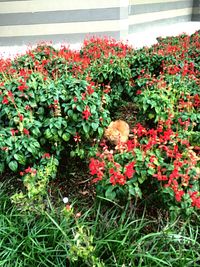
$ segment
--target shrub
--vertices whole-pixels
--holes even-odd
[[[200,116],[199,109],[200,105],[199,96],[199,32],[191,36],[183,35],[177,37],[159,38],[157,44],[149,48],[134,50],[127,44],[106,38],[101,39],[96,37],[85,41],[80,51],[73,51],[66,47],[62,47],[57,50],[47,44],[42,44],[13,60],[7,59],[1,59],[0,74],[0,121],[1,125],[0,134],[0,172],[4,172],[8,167],[11,171],[25,173],[24,180],[29,196],[39,198],[39,191],[43,195],[49,180],[55,177],[57,167],[64,151],[67,156],[78,156],[86,161],[90,159],[90,171],[98,184],[99,190],[109,198],[127,199],[127,197],[142,197],[144,189],[141,185],[148,183],[156,186],[170,206],[179,205],[186,208],[192,206],[199,207],[199,127]],[[100,145],[104,130],[115,115],[116,110],[123,105],[130,103],[137,107],[137,117],[133,127],[133,139],[128,141],[121,149],[121,153],[113,152],[105,145]]]
[[[157,190],[164,192],[162,195],[166,203],[170,203],[169,207],[180,204],[180,206],[189,212],[191,205],[200,209],[199,182],[199,158],[190,145],[187,139],[181,139],[176,132],[171,129],[172,121],[170,118],[165,121],[160,121],[157,129],[147,129],[138,123],[133,130],[134,138],[121,146],[120,150],[115,152],[111,151],[104,143],[102,150],[97,153],[96,157],[91,158],[89,166],[90,172],[94,177],[93,182],[98,184],[99,192],[105,194],[106,197],[112,200],[118,200],[127,199],[132,196],[142,198],[142,185],[145,181],[149,188],[156,184]],[[173,197],[176,203],[172,203]],[[164,193],[168,192],[167,197]]]

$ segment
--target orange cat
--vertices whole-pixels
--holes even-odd
[[[118,145],[121,141],[121,143],[125,143],[128,139],[130,130],[129,127],[129,126],[125,121],[121,120],[115,120],[117,121],[112,121],[109,125],[105,131],[104,136],[111,142],[116,145]]]

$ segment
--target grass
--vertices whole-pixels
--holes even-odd
[[[200,232],[199,225],[200,219],[197,217],[184,220],[178,217],[175,222],[170,222],[168,216],[164,216],[157,207],[157,214],[151,215],[148,212],[148,207],[144,207],[142,210],[138,211],[136,203],[122,207],[114,203],[98,200],[89,208],[85,206],[80,206],[80,201],[74,204],[74,215],[78,210],[82,215],[77,219],[70,216],[66,218],[62,211],[62,203],[60,208],[55,208],[49,201],[49,209],[44,214],[22,213],[16,207],[12,205],[5,191],[7,184],[2,183],[0,189],[0,266],[7,267],[13,267],[56,266],[60,267],[69,266],[92,266],[90,261],[85,257],[79,257],[73,262],[69,252],[72,246],[77,246],[73,235],[78,231],[78,227],[83,227],[87,230],[88,236],[93,236],[93,244],[94,249],[92,255],[102,260],[105,266],[139,266],[143,267],[156,266],[173,266],[171,267],[199,266],[200,262]]]

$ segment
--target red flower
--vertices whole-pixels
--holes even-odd
[[[105,165],[104,162],[100,162],[99,160],[92,158],[91,157],[89,166],[90,172],[90,174],[93,175],[97,174],[99,170],[103,170]]]
[[[22,116],[24,115],[20,114],[18,115],[21,122],[22,122],[24,117]]]
[[[25,110],[30,110],[32,108],[28,105],[26,105],[25,108]]]
[[[32,171],[31,167],[27,167],[29,168],[25,169],[25,173],[31,173]]]
[[[119,184],[120,185],[124,185],[126,183],[126,179],[124,175],[119,172],[121,171],[115,171],[114,168],[111,168],[109,171],[110,175],[111,173],[110,179],[110,183],[113,185]]]
[[[23,132],[25,135],[29,135],[29,129],[28,131],[25,127],[23,130]]]
[[[94,90],[91,85],[88,85],[87,88],[87,93],[90,95],[94,93]]]
[[[136,93],[136,95],[140,95],[142,92],[142,90],[137,90]]]
[[[176,191],[175,192],[175,197],[176,201],[180,202],[183,195],[184,195],[184,191],[182,190],[178,190]]]
[[[138,122],[133,130],[133,133],[139,135],[137,136],[141,137],[147,134],[147,130],[139,123]]]
[[[28,87],[25,82],[22,82],[21,85],[18,86],[19,91],[23,91],[28,88]]]
[[[51,157],[49,153],[44,153],[42,157],[43,158],[48,158],[49,159]]]
[[[173,135],[173,131],[171,129],[167,129],[169,130],[164,131],[163,135],[160,136],[160,140],[164,142],[169,141],[170,140],[172,135]]]
[[[76,135],[74,137],[74,141],[77,142],[77,143],[81,141],[81,137],[77,132]]]
[[[36,175],[37,171],[36,170],[31,168],[32,167],[27,167],[29,168],[25,169],[25,173],[30,173]]]
[[[0,148],[4,151],[8,151],[9,148],[7,147],[2,147]]]
[[[16,132],[17,134],[18,132],[18,130],[11,129],[10,131],[11,131],[12,136],[14,136]]]
[[[194,94],[194,105],[195,107],[199,107],[200,105],[200,97],[197,93],[195,96]]]
[[[71,208],[70,204],[67,204],[65,208],[66,208],[67,211],[70,211],[71,209]]]
[[[195,207],[200,208],[200,197],[197,196],[198,192],[194,191],[196,192],[192,192],[190,193],[190,197],[192,201],[192,206],[197,206]]]
[[[102,180],[104,173],[103,173],[105,165],[105,163],[93,158],[91,158],[90,161],[89,167],[90,173],[91,175],[95,175],[98,176],[94,179],[93,180],[94,184],[95,183],[100,180]]]
[[[8,104],[9,102],[6,96],[5,95],[2,101],[2,104]]]
[[[85,100],[86,98],[86,93],[82,93],[81,97],[82,95],[82,100]]]
[[[12,92],[10,91],[8,91],[8,97],[12,100],[10,101],[14,102],[14,97]]]
[[[133,162],[129,163],[128,165],[126,165],[124,174],[128,179],[129,177],[129,179],[133,177],[133,175],[135,172],[134,168],[135,162]]]
[[[127,146],[127,151],[130,151],[128,152],[133,151],[134,148],[137,147],[138,143],[137,139],[135,138],[132,140],[128,140],[126,144]]]
[[[83,119],[88,120],[88,118],[92,115],[90,111],[89,106],[86,106],[86,109],[82,112],[83,118]]]
[[[162,174],[162,170],[163,171],[165,170],[160,168],[162,167],[158,166],[157,169],[157,174],[153,174],[153,177],[156,177],[158,181],[167,181],[168,180],[167,176]]]
[[[154,163],[155,160],[157,160],[157,157],[154,155],[153,154],[150,158],[150,162],[153,163]]]
[[[105,85],[105,89],[102,91],[106,94],[109,94],[107,93],[111,92],[111,88],[110,85]]]

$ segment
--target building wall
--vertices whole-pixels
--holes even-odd
[[[112,36],[115,38],[120,38],[120,36],[127,35],[128,31],[128,0],[75,0],[20,0],[16,1],[8,0],[0,0],[0,45],[26,44],[46,40],[51,40],[55,42],[65,41],[69,43],[74,43],[81,42],[88,34],[93,35],[95,34]]]
[[[107,36],[111,36],[117,39],[128,37],[128,33],[139,31],[147,27],[151,27],[157,25],[182,21],[189,21],[192,19],[199,20],[199,14],[200,0],[99,0],[20,0],[16,1],[10,0],[0,0],[0,46],[21,45],[31,43],[31,44],[45,40],[47,41],[60,42],[75,43],[82,42],[85,37],[89,35]]]
[[[193,8],[192,17],[192,21],[200,21],[200,0],[193,0]]]
[[[131,33],[149,28],[180,22],[191,21],[194,16],[192,17],[193,12],[198,10],[193,6],[195,5],[197,6],[200,2],[199,0],[159,0],[129,0],[129,33]]]

